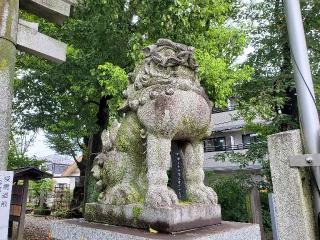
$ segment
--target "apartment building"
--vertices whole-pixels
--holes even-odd
[[[212,112],[212,123],[211,121],[212,134],[209,138],[204,141],[204,153],[205,151],[204,168],[205,170],[228,171],[235,171],[239,169],[239,165],[235,163],[228,161],[222,162],[217,160],[217,155],[227,153],[227,152],[244,153],[248,150],[249,146],[255,141],[256,134],[253,132],[248,132],[244,130],[245,122],[241,117],[240,119],[235,103],[232,99],[228,101],[228,107],[221,109],[214,108]],[[247,167],[253,169],[259,169],[261,166],[254,164]],[[257,119],[256,122],[262,121],[263,120]]]

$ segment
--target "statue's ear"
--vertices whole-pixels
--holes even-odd
[[[151,53],[156,47],[156,45],[151,45],[143,49],[143,51],[145,58],[149,57]]]

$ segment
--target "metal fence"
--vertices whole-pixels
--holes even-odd
[[[212,146],[205,146],[204,148],[204,152],[212,152],[225,151],[241,150],[248,149],[250,145],[251,144],[240,144],[236,145],[228,145]]]

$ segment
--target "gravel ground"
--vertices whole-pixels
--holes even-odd
[[[58,220],[54,218],[49,216],[49,217],[26,215],[25,223],[24,240],[49,240],[51,239],[50,234],[50,226],[54,221]],[[15,226],[14,229],[14,237],[15,235],[17,226]]]

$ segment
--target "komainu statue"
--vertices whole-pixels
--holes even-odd
[[[87,204],[86,216],[87,220],[139,227],[151,226],[162,231],[176,231],[185,229],[182,225],[193,227],[208,225],[220,222],[220,207],[217,203],[217,197],[213,189],[204,185],[203,158],[204,160],[203,139],[211,133],[210,125],[211,117],[211,104],[197,77],[197,65],[195,61],[193,48],[167,39],[160,39],[153,45],[149,46],[143,50],[145,58],[141,65],[128,75],[130,83],[123,94],[127,101],[120,110],[125,114],[120,124],[116,120],[109,130],[102,133],[103,150],[96,158],[92,172],[97,181],[97,188],[100,193],[98,203],[92,204]],[[168,187],[168,177],[167,172],[170,168],[171,160],[171,145],[174,140],[179,142],[183,167],[182,177],[186,186],[187,203],[179,201],[175,192]],[[179,220],[174,219],[173,213],[181,215]],[[184,211],[188,212],[189,218],[182,216]]]

